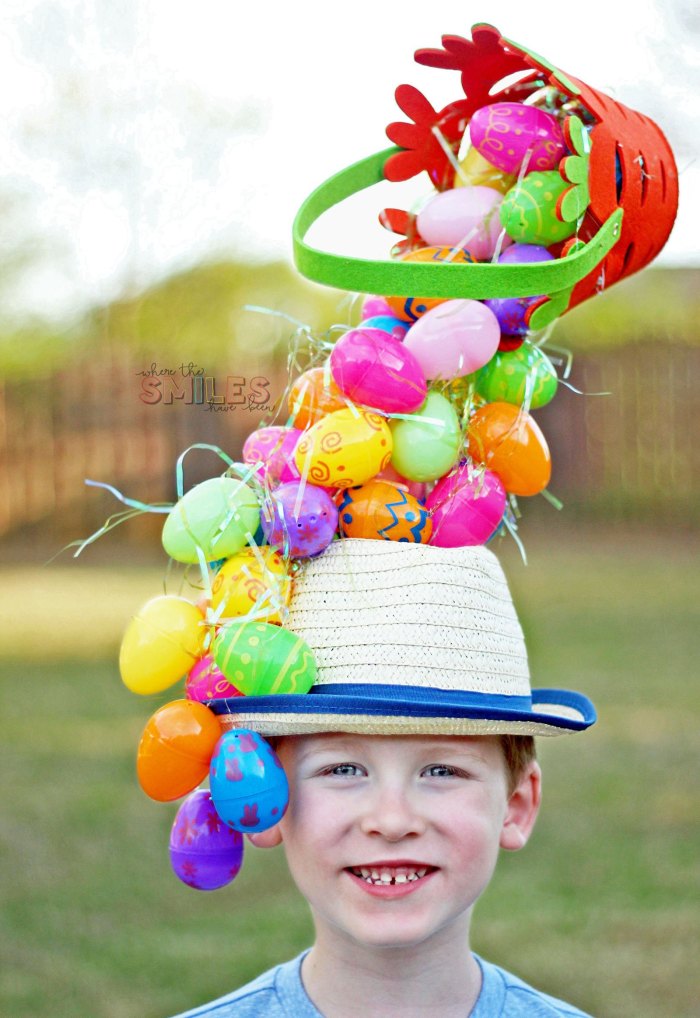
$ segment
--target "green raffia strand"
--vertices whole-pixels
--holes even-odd
[[[106,483],[94,481],[86,478],[84,482],[86,486],[101,488],[108,491],[112,494],[120,501],[131,508],[136,509],[142,512],[169,513],[172,507],[172,503],[160,503],[151,505],[125,496],[116,488]]]
[[[383,170],[386,160],[402,149],[393,147],[372,155],[344,169],[319,186],[301,205],[293,225],[294,258],[298,270],[309,279],[342,289],[371,294],[480,299],[562,294],[594,270],[619,239],[623,211],[617,208],[587,244],[564,258],[538,263],[481,263],[459,264],[360,259],[323,252],[307,244],[304,239],[310,227],[324,212],[355,193],[384,180]]]
[[[563,510],[563,503],[547,489],[545,487],[540,493],[555,509],[559,510]]]
[[[212,451],[222,459],[231,468],[236,466],[233,460],[217,446],[205,443],[197,443],[190,446],[179,455],[176,464],[176,487],[178,499],[182,498],[184,493],[184,471],[183,462],[188,453],[197,449]]]

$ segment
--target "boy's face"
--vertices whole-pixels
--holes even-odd
[[[251,837],[257,845],[270,846],[283,841],[292,877],[311,906],[319,935],[323,929],[373,947],[406,947],[469,923],[472,906],[489,883],[500,847],[514,850],[526,842],[539,805],[539,767],[532,763],[510,798],[501,747],[496,737],[368,736],[332,734],[284,738],[277,749],[290,783],[290,807],[278,827]]]

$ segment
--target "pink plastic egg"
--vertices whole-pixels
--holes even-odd
[[[404,344],[386,332],[375,328],[357,328],[349,331],[337,342],[330,356],[331,374],[338,388],[350,399],[357,403],[389,413],[396,412],[410,413],[419,407],[425,400],[427,393],[426,379],[419,363],[412,353]]]
[[[438,379],[446,380],[464,376],[484,366],[497,351],[501,334],[497,318],[485,304],[475,300],[448,300],[425,313],[408,331],[403,346],[414,355],[426,377],[433,380]]]
[[[511,239],[504,235],[498,212],[503,196],[491,187],[475,186],[451,189],[437,194],[417,215],[417,225],[419,233],[429,245],[445,245],[453,247],[467,248],[471,255],[478,260],[488,260],[492,258],[500,241],[501,249],[511,243]]]
[[[493,165],[510,174],[517,174],[525,160],[525,172],[554,169],[567,151],[561,127],[557,119],[550,113],[537,107],[509,102],[500,102],[483,107],[475,112],[470,121],[469,128],[472,145]]]
[[[218,668],[209,654],[200,660],[190,671],[186,680],[186,698],[193,701],[204,702],[218,698],[238,697],[242,695],[228,680]]]
[[[431,513],[433,528],[430,544],[441,547],[455,547],[481,545],[488,541],[500,524],[505,510],[506,492],[500,479],[491,471],[477,469],[467,462],[463,462],[448,475],[440,479],[426,500],[426,507]]]
[[[392,309],[384,298],[376,295],[369,295],[364,298],[361,309],[361,316],[363,320],[376,316],[381,316],[392,315]]]
[[[272,426],[259,429],[251,433],[246,440],[243,447],[243,459],[245,463],[251,465],[259,462],[263,464],[257,471],[258,475],[265,478],[272,484],[295,479],[299,476],[293,459],[293,452],[302,432],[295,428]]]

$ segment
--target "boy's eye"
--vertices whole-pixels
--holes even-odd
[[[332,775],[344,777],[354,777],[361,774],[361,768],[357,765],[350,763],[344,763],[332,766],[331,766],[324,769],[322,773],[325,775]]]
[[[457,768],[449,765],[435,764],[437,765],[431,765],[425,769],[423,773],[430,777],[451,777],[456,776],[460,773]]]

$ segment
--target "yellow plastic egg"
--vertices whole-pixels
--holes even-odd
[[[218,620],[246,615],[254,609],[261,621],[281,622],[280,608],[289,602],[291,583],[283,557],[278,550],[269,548],[254,549],[249,547],[229,558],[221,567],[213,581],[211,606]]]
[[[203,654],[203,641],[206,632],[201,611],[187,599],[176,596],[166,595],[151,599],[129,623],[122,639],[119,662],[122,681],[133,692],[144,695],[162,692],[186,674]]]
[[[490,163],[477,149],[472,147],[468,151],[465,157],[459,162],[460,172],[455,174],[454,187],[467,186],[486,186],[496,190],[503,194],[507,193],[517,180],[517,175],[507,173]]]
[[[301,476],[307,478],[310,483],[324,487],[344,489],[365,483],[388,465],[392,451],[392,434],[387,422],[380,414],[348,408],[330,413],[311,428],[298,443],[295,454],[295,461]]]

